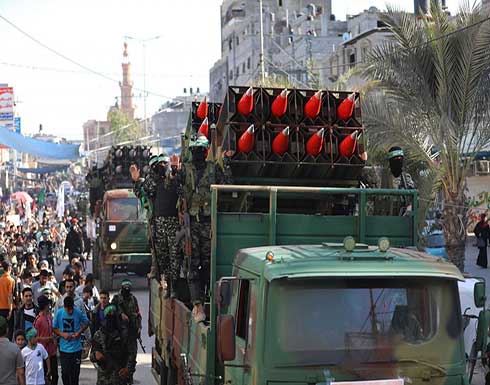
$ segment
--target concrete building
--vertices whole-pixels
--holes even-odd
[[[331,0],[313,1],[263,0],[264,62],[267,76],[298,88],[313,87],[329,87],[346,71],[365,56],[368,50],[390,37],[379,18],[380,12],[375,6],[357,15],[347,17],[346,21],[338,21],[331,11]],[[210,70],[210,101],[223,101],[228,85],[247,85],[256,83],[260,74],[260,16],[258,2],[251,2],[224,0],[221,9],[221,57]]]

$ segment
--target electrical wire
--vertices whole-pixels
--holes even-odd
[[[93,69],[83,64],[82,64],[45,44],[30,34],[19,27],[4,16],[0,13],[0,18],[8,24],[13,28],[34,42],[52,53],[92,74],[96,75],[109,81],[119,84],[120,81],[109,76],[99,71]],[[144,92],[148,95],[152,95],[171,100],[175,98],[147,90],[143,90],[135,87],[132,89],[142,92]]]

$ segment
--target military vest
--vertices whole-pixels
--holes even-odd
[[[217,173],[216,167],[218,167],[214,162],[206,161],[206,167],[200,180],[196,184],[197,174],[197,170],[193,164],[191,163],[186,166],[185,181],[185,186],[184,186],[186,202],[189,215],[194,216],[202,215],[207,216],[211,216],[211,193],[210,186],[217,182],[216,172]]]

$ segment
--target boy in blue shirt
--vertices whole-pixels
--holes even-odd
[[[59,346],[63,385],[79,385],[79,380],[82,349],[81,334],[89,327],[89,322],[85,313],[74,307],[74,302],[73,297],[68,296],[64,298],[63,307],[56,312],[53,324],[54,333],[60,337]]]

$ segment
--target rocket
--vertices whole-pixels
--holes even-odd
[[[321,151],[324,141],[324,128],[322,128],[310,138],[306,144],[306,152],[307,154],[315,157],[319,155]]]
[[[273,153],[278,155],[282,155],[288,150],[289,138],[289,126],[288,126],[278,133],[274,139],[272,145],[272,149]]]
[[[252,112],[254,104],[253,89],[251,86],[242,96],[239,101],[237,107],[238,112],[242,115],[247,116]]]
[[[341,120],[347,121],[352,115],[354,110],[355,102],[355,98],[356,94],[352,93],[345,99],[341,102],[337,109],[337,118]]]
[[[238,151],[240,152],[247,153],[253,150],[254,144],[254,133],[255,129],[253,124],[248,127],[248,128],[241,136],[238,141]]]
[[[342,141],[339,145],[339,152],[340,156],[347,158],[350,158],[355,152],[357,145],[357,136],[358,132],[357,130],[342,140]]]
[[[322,90],[319,90],[311,97],[305,105],[304,108],[304,114],[309,118],[313,120],[317,117],[320,111],[321,105]]]
[[[285,89],[276,97],[271,106],[271,111],[274,116],[278,118],[280,118],[286,113],[287,109],[287,100],[288,102],[287,95],[287,89]]]
[[[197,109],[196,114],[199,119],[201,119],[201,120],[206,118],[208,114],[208,105],[206,96],[205,95],[203,99],[200,103]]]

